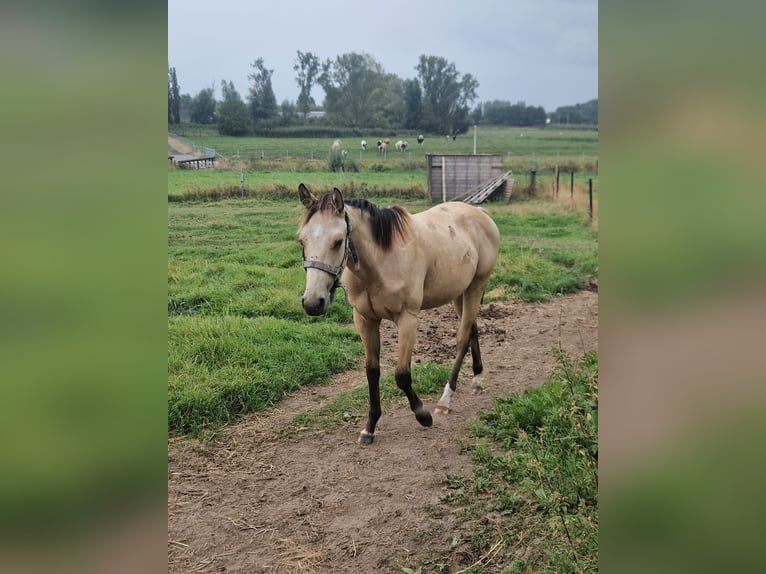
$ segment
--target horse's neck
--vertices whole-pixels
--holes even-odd
[[[352,207],[347,207],[347,212],[351,226],[351,238],[358,256],[360,268],[358,274],[371,276],[377,274],[377,265],[373,264],[380,258],[379,248],[376,245],[373,238],[369,223],[364,217],[359,209]]]

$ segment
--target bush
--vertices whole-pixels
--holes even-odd
[[[328,154],[327,164],[329,171],[338,172],[342,168],[344,172],[358,172],[360,171],[358,163],[349,155],[344,156],[343,152],[340,150],[333,150]]]
[[[220,104],[218,110],[218,131],[220,135],[239,136],[246,135],[250,129],[250,123],[248,110],[246,104],[240,100],[234,99],[229,99]]]

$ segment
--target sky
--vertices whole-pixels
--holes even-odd
[[[386,71],[405,79],[415,79],[420,55],[442,57],[454,64],[459,74],[470,74],[479,81],[476,102],[498,100],[543,107],[549,113],[561,106],[582,103],[598,97],[598,0],[479,0],[458,2],[449,0],[316,1],[302,0],[220,0],[216,2],[196,0],[168,0],[168,65],[175,68],[181,93],[194,95],[204,88],[214,86],[216,98],[220,98],[220,80],[232,81],[244,99],[249,92],[252,61],[263,57],[265,68],[273,70],[272,85],[278,102],[296,100],[299,92],[293,68],[298,51],[315,53],[322,62],[350,52],[370,54]],[[320,105],[325,92],[317,85],[311,93]]]

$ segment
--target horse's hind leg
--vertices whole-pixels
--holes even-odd
[[[477,323],[474,321],[471,329],[470,346],[472,357],[472,364],[473,374],[472,385],[474,392],[479,393],[483,391],[483,365],[480,352],[478,335],[479,335]]]
[[[483,363],[482,362],[479,344],[479,334],[477,322],[474,320],[471,326],[469,341],[469,345],[472,357],[472,367],[474,375],[472,383],[475,391],[479,392],[483,389],[482,384]],[[463,296],[461,295],[453,301],[453,305],[457,313],[459,318],[462,318],[463,310]],[[476,312],[478,315],[478,306]],[[482,302],[480,297],[479,303]]]
[[[476,321],[484,289],[484,284],[471,288],[453,302],[460,318],[457,334],[457,355],[448,382],[445,387],[442,395],[434,410],[439,413],[449,413],[452,395],[455,391],[459,374],[465,355],[470,347],[473,361],[473,388],[478,391],[482,389],[482,378],[483,366],[480,353],[478,338],[478,327]]]

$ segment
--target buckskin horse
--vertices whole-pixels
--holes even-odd
[[[364,199],[344,200],[339,189],[316,198],[302,182],[299,186],[300,199],[305,208],[298,234],[303,251],[303,266],[306,272],[306,287],[301,301],[304,311],[313,317],[327,313],[334,299],[336,289],[342,285],[353,308],[354,323],[364,345],[370,409],[367,422],[359,437],[360,446],[373,443],[376,425],[381,415],[379,384],[380,374],[380,322],[384,319],[394,322],[398,330],[398,355],[395,376],[396,383],[406,396],[418,422],[425,427],[432,426],[432,416],[412,388],[410,364],[416,339],[419,310],[437,307],[452,302],[459,317],[456,358],[442,395],[434,409],[436,413],[448,413],[463,359],[470,347],[473,364],[472,386],[476,392],[481,392],[483,367],[480,352],[476,319],[485,288],[497,258],[500,239],[498,228],[484,209],[459,202],[442,203],[414,215],[399,206],[380,208]]]

